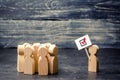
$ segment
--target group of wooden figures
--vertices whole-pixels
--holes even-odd
[[[25,43],[22,45],[18,45],[17,50],[18,54],[17,59],[17,71],[19,72],[23,72],[25,74],[33,74],[38,73],[40,75],[45,75],[58,73],[58,56],[57,58],[58,52],[58,48],[55,44],[47,43],[42,44],[38,43],[28,44],[30,43]],[[93,72],[98,72],[98,66],[99,66],[98,62],[97,53],[99,49],[100,48],[96,45],[93,45],[87,48],[89,56],[88,54],[88,71]]]
[[[43,75],[54,74],[58,73],[58,59],[57,54],[58,56],[58,48],[55,44],[47,43],[42,44],[38,43],[28,44],[30,43],[25,43],[22,45],[18,45],[17,50],[18,55],[17,58],[17,71],[19,72],[23,72],[25,74],[33,74],[38,73],[39,75]]]

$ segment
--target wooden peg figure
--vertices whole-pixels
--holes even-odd
[[[45,46],[48,51],[49,49],[49,48],[51,44],[52,43],[44,43],[44,47]]]
[[[20,72],[24,72],[24,50],[25,46],[29,44],[30,43],[25,43],[22,45],[18,45],[17,48],[17,54],[18,52],[17,59],[17,71]]]
[[[26,47],[25,45],[25,51],[24,49],[25,56],[24,54],[25,59],[24,66],[24,74],[34,74],[35,72],[35,62],[33,57],[33,53],[34,49],[35,48],[31,47],[31,45],[27,45]]]
[[[48,63],[48,67],[49,69],[48,70],[49,74],[54,74],[58,73],[58,60],[57,56],[50,56],[50,54],[47,55]]]
[[[41,75],[48,75],[48,62],[46,57],[48,53],[48,52],[44,45],[40,46],[40,48],[38,50],[38,58],[39,56],[38,61],[38,74]]]
[[[17,48],[17,54],[18,52],[17,59],[17,71],[20,72],[24,72],[24,46],[22,45],[18,45]]]
[[[49,46],[49,51],[48,49],[49,54],[53,56],[58,55],[58,47],[55,45],[53,44]]]
[[[57,58],[58,51],[58,47],[57,46],[52,44],[52,45],[49,46],[49,51],[48,49],[49,54],[47,56],[49,64],[48,63],[49,67],[49,74],[54,74],[58,73],[58,56]]]
[[[33,56],[34,54],[35,66],[35,72],[38,72],[38,48],[40,47],[40,43],[35,43],[31,46],[34,48]]]
[[[23,44],[24,47],[28,45],[32,45],[31,44],[26,42],[26,43]]]
[[[89,47],[88,50],[90,54],[88,64],[88,71],[93,72],[97,72],[98,70],[98,62],[97,53],[99,49],[100,48],[96,45],[93,45]]]

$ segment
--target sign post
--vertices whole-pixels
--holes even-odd
[[[92,43],[88,35],[84,35],[86,36],[83,36],[75,40],[76,45],[79,51],[80,50],[85,48],[86,53],[89,59],[89,54],[87,50],[87,47],[91,45],[92,45]]]
[[[87,48],[85,48],[85,52],[86,52],[88,58],[89,58],[89,54]]]

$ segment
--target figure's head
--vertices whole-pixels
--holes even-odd
[[[51,44],[52,43],[45,43],[43,44],[47,47],[45,48],[49,48]]]
[[[40,47],[40,43],[33,43],[32,47],[33,46],[35,48],[36,48]]]
[[[26,45],[24,50],[25,56],[32,56],[34,50],[32,46],[31,48],[31,45]]]
[[[29,43],[25,43],[22,45],[18,45],[17,47],[17,51],[19,55],[24,55],[24,49],[27,45],[31,45]]]
[[[98,52],[99,48],[97,45],[93,45],[88,48],[89,52],[89,53],[94,55]]]
[[[24,47],[28,45],[32,45],[31,44],[26,42],[26,43],[23,44]]]
[[[56,45],[52,44],[52,46],[51,44],[48,50],[48,51],[50,54],[50,55],[54,56],[58,54],[58,47]]]
[[[38,48],[39,48],[41,44],[39,43],[33,43],[32,47],[36,50],[33,51],[38,52]]]
[[[41,56],[47,56],[48,52],[45,46],[46,45],[41,45],[38,50],[38,57]]]

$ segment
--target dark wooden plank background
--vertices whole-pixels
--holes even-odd
[[[38,42],[42,43],[47,42],[56,43],[59,47],[66,48],[71,48],[76,47],[74,41],[77,38],[86,34],[89,34],[91,38],[93,43],[97,44],[101,47],[106,48],[120,48],[120,0],[0,0],[0,47],[5,48],[11,47],[15,47],[19,44],[21,44],[25,42],[31,42],[29,43]]]

